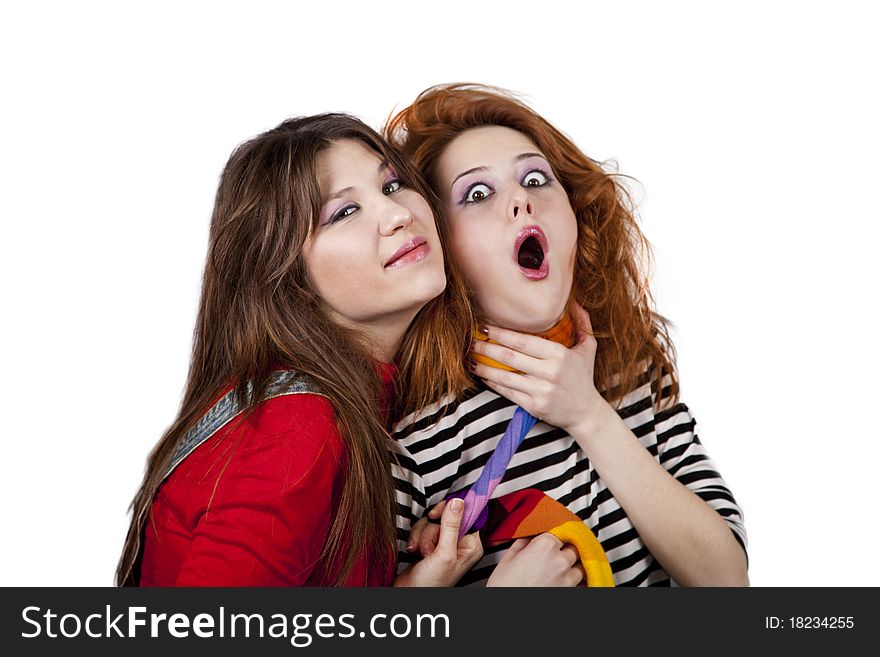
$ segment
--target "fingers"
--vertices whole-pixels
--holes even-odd
[[[544,551],[540,558],[546,563],[555,562],[558,575],[557,585],[575,587],[585,580],[585,572],[580,560],[580,554],[572,544],[564,543],[555,536],[549,533],[543,533],[533,539],[534,549]]]
[[[443,511],[440,521],[439,536],[437,543],[437,549],[445,554],[451,555],[455,555],[458,542],[458,537],[464,506],[464,501],[458,498],[454,498],[447,503]]]
[[[530,543],[530,539],[526,538],[519,538],[510,546],[499,561],[499,564],[509,561],[526,547]]]
[[[443,500],[428,511],[427,516],[420,519],[415,523],[411,529],[406,548],[406,552],[411,552],[418,548],[423,557],[433,552],[436,547],[439,534],[439,526],[430,522],[432,520],[437,520],[442,517],[442,512],[446,505],[446,500]]]
[[[556,537],[550,534],[543,534],[537,538],[545,536],[554,539],[551,549],[558,553],[561,562],[560,566],[565,570],[560,579],[560,584],[567,586],[573,587],[578,585],[585,580],[585,572],[580,560],[580,555],[576,548],[571,544],[566,543],[564,544]],[[549,538],[546,541],[550,543]]]
[[[537,342],[530,343],[536,345],[529,353],[523,353],[504,344],[494,344],[487,341],[476,340],[472,346],[472,351],[517,370],[517,373],[525,374],[541,378],[547,378],[552,371],[553,363],[559,361],[566,351],[566,346],[535,336],[525,336]]]
[[[435,550],[437,545],[440,531],[440,525],[432,523],[426,518],[422,518],[412,527],[406,548],[406,552],[412,552],[418,549],[422,557],[428,556]]]
[[[578,342],[579,344],[589,337],[593,337],[594,333],[589,313],[581,306],[576,303],[573,306],[573,317],[578,328]]]
[[[586,581],[586,573],[578,560],[578,563],[574,564],[566,576],[565,585],[572,587],[577,586],[582,582]]]
[[[427,515],[430,519],[434,520],[438,520],[441,518],[443,510],[446,504],[446,500],[443,500],[436,505],[429,511]]]
[[[499,561],[486,586],[536,586],[573,587],[581,583],[585,576],[578,552],[573,546],[564,543],[552,534],[544,533],[530,539],[520,539],[513,543]]]
[[[557,550],[561,550],[565,544],[553,534],[546,532],[536,536],[531,540],[530,545],[533,549]]]
[[[478,531],[464,536],[458,543],[458,555],[461,566],[465,572],[474,566],[482,557],[484,553],[482,542]]]
[[[543,533],[533,538],[529,546],[530,550],[541,554],[540,559],[547,559],[551,555],[558,556],[561,564],[567,568],[571,568],[580,562],[580,556],[577,550],[573,545],[563,542],[551,533]]]
[[[490,345],[483,341],[476,341],[475,345],[479,344],[494,347],[500,346],[501,350],[507,347],[524,356],[542,359],[553,354],[555,343],[540,337],[490,325],[484,326],[488,332],[487,337],[500,345]]]
[[[542,359],[516,351],[506,346],[498,344],[493,344],[486,341],[475,341],[471,348],[473,352],[487,357],[521,372],[528,374],[533,374],[540,371]]]
[[[574,566],[580,563],[580,556],[577,550],[572,544],[566,544],[562,547],[561,551],[570,565]]]
[[[395,579],[395,586],[452,586],[483,557],[483,547],[478,533],[472,533],[458,540],[458,533],[463,515],[464,504],[461,499],[455,499],[445,504],[440,520],[440,524],[430,523],[426,517],[416,523],[420,528],[418,539],[420,548],[430,542],[428,554],[423,551],[424,558],[409,567]]]
[[[507,386],[503,384],[499,383],[480,374],[481,368],[486,367],[487,370],[493,370],[494,368],[478,365],[474,371],[480,376],[488,387],[504,397],[518,405],[528,410],[530,397],[527,393]]]
[[[422,532],[416,545],[422,557],[428,556],[436,550],[439,540],[441,527],[437,524],[431,523],[427,523]]]
[[[409,552],[413,551],[418,544],[421,536],[424,530],[429,523],[426,518],[422,518],[413,525],[411,529],[407,544],[406,549]]]

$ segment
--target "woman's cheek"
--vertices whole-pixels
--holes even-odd
[[[458,223],[454,223],[451,232],[451,251],[455,259],[457,264],[466,276],[470,276],[473,265],[479,260],[480,249],[478,244],[469,236],[465,232]]]

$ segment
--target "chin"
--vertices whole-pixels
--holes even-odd
[[[434,273],[430,276],[426,276],[415,286],[412,293],[424,303],[426,303],[439,296],[444,292],[446,285],[446,279],[445,272],[441,269],[438,273]]]
[[[525,302],[530,304],[530,311],[525,316],[530,327],[529,332],[536,333],[545,331],[553,326],[558,322],[565,312],[567,296],[558,298],[547,298],[547,296],[541,295],[536,298],[526,299]]]
[[[519,303],[516,308],[507,307],[502,310],[497,308],[481,313],[489,323],[505,328],[525,333],[540,333],[552,327],[561,317],[565,308],[565,303],[552,306],[541,304],[535,306]]]
[[[559,320],[561,316],[561,313],[539,317],[534,317],[530,318],[528,325],[522,329],[522,332],[532,333],[534,334],[546,331],[555,325]]]

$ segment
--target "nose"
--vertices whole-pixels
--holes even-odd
[[[526,190],[518,186],[511,196],[509,212],[509,217],[511,221],[516,221],[524,216],[529,217],[533,216],[534,212],[534,208]]]
[[[390,236],[399,229],[408,227],[412,223],[414,218],[411,210],[407,207],[397,202],[389,197],[385,197],[385,202],[381,210],[382,214],[379,224],[380,233],[385,236]]]

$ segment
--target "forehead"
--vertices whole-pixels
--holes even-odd
[[[319,154],[316,160],[316,169],[318,181],[322,191],[332,193],[337,187],[354,186],[359,179],[368,177],[372,179],[381,167],[383,161],[379,154],[357,139],[344,139],[333,143]]]
[[[467,130],[459,135],[446,147],[439,162],[441,176],[455,175],[462,170],[478,166],[491,166],[494,162],[504,161],[527,152],[541,152],[528,136],[514,129],[502,126],[483,126]]]

